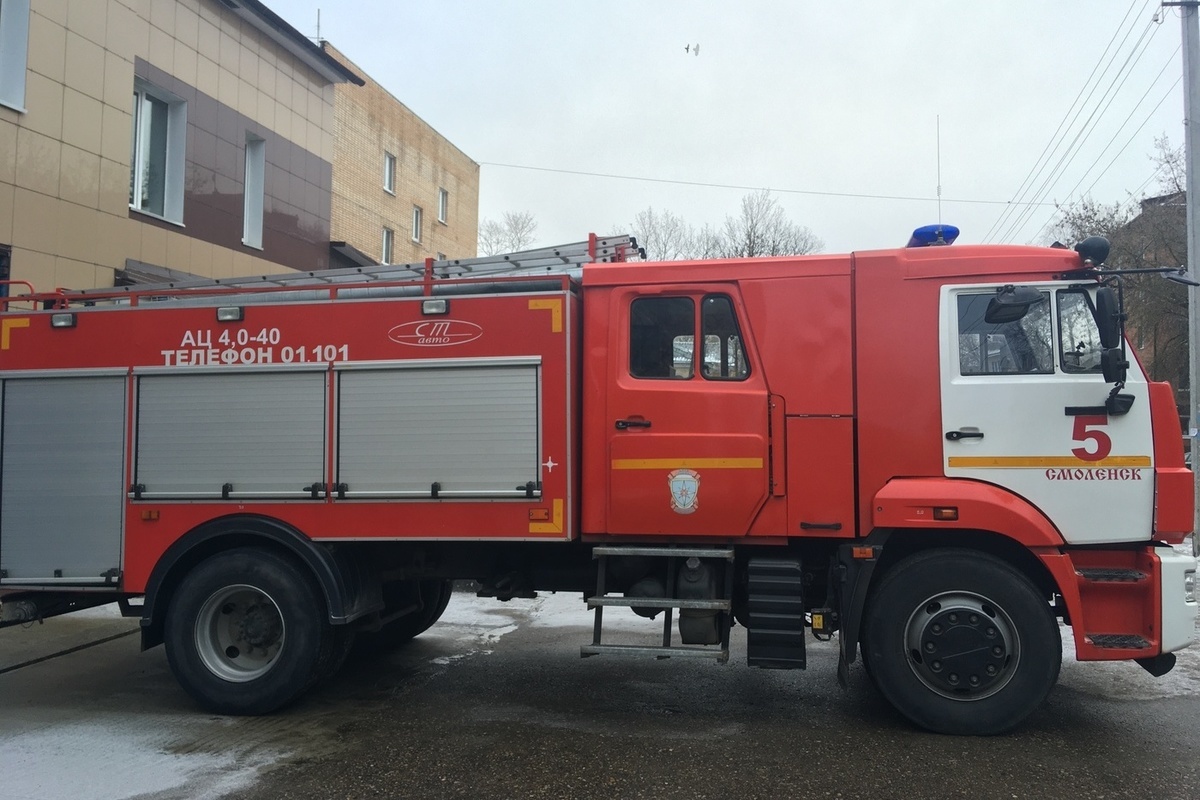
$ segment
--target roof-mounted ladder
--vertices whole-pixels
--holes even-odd
[[[531,277],[569,274],[589,263],[613,263],[645,256],[633,236],[625,235],[601,236],[592,235],[585,241],[506,254],[447,260],[427,259],[423,262],[397,265],[382,265],[230,278],[199,278],[117,287],[75,290],[61,289],[53,295],[66,301],[84,302],[100,299],[110,300],[126,295],[152,296],[202,294],[207,290],[226,294],[229,290],[259,291],[285,289],[337,288],[342,285],[398,284],[496,277]]]

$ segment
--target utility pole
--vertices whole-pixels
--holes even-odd
[[[1165,7],[1179,7],[1182,18],[1184,97],[1187,225],[1187,265],[1189,278],[1194,281],[1200,280],[1200,180],[1196,164],[1200,153],[1200,82],[1197,78],[1200,62],[1200,0],[1174,0],[1161,3]],[[1189,438],[1192,469],[1200,471],[1200,304],[1197,300],[1196,288],[1189,286]],[[1194,490],[1196,516],[1193,527],[1193,555],[1197,554],[1200,535],[1200,483],[1196,483]]]

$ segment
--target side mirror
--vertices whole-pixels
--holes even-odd
[[[1098,289],[1096,295],[1096,312],[1099,335],[1102,347],[1108,349],[1121,347],[1121,313],[1116,292],[1110,287],[1105,286]]]
[[[1106,383],[1120,384],[1125,381],[1129,364],[1119,347],[1106,348],[1101,352],[1101,367],[1103,376]]]
[[[1032,287],[1008,285],[997,289],[997,293],[990,301],[985,313],[984,319],[987,324],[1002,324],[1014,322],[1023,318],[1031,307],[1045,300],[1045,295],[1040,291]]]

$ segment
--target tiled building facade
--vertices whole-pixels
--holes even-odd
[[[339,244],[346,244],[351,255],[339,263],[413,263],[429,258],[459,258],[476,256],[478,223],[479,166],[327,42],[322,44],[324,51],[356,74],[364,75],[364,86],[341,84],[335,88],[335,134],[333,156],[333,187],[331,233],[337,266]]]
[[[239,0],[234,9],[218,0],[1,0],[0,5],[0,272],[44,290],[55,287],[86,288],[156,278],[176,272],[215,277],[329,267],[335,84],[359,79],[255,0]]]

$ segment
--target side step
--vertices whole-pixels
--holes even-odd
[[[1156,590],[1151,581],[1151,571],[1137,554],[1114,551],[1099,553],[1080,553],[1077,557],[1085,563],[1075,565],[1076,580],[1084,609],[1080,619],[1071,620],[1077,635],[1077,657],[1084,660],[1146,659],[1143,654],[1154,651],[1158,643],[1157,622],[1154,611]],[[1128,609],[1141,609],[1136,613],[1130,613]]]
[[[658,658],[714,658],[720,663],[728,662],[731,619],[734,550],[729,548],[678,547],[601,546],[593,549],[593,558],[598,560],[596,595],[587,599],[588,608],[595,610],[595,617],[592,644],[581,647],[581,657],[601,655],[652,656]],[[606,581],[608,558],[642,557],[667,559],[667,590],[673,596],[662,598],[608,596]],[[607,607],[636,607],[665,609],[662,646],[607,644],[602,643],[603,610]],[[673,597],[680,558],[722,559],[726,562],[725,572],[724,597],[712,599],[686,599]],[[712,610],[720,612],[720,643],[716,645],[676,645],[672,643],[674,609]]]
[[[1145,649],[1150,647],[1151,643],[1141,636],[1133,634],[1102,634],[1088,633],[1084,635],[1096,647],[1106,649]]]
[[[748,665],[773,669],[803,669],[806,665],[805,634],[805,619],[801,563],[798,559],[750,559],[748,566]]]
[[[1134,569],[1108,568],[1076,568],[1076,574],[1084,580],[1099,583],[1138,583],[1146,580],[1150,577],[1144,572]]]

